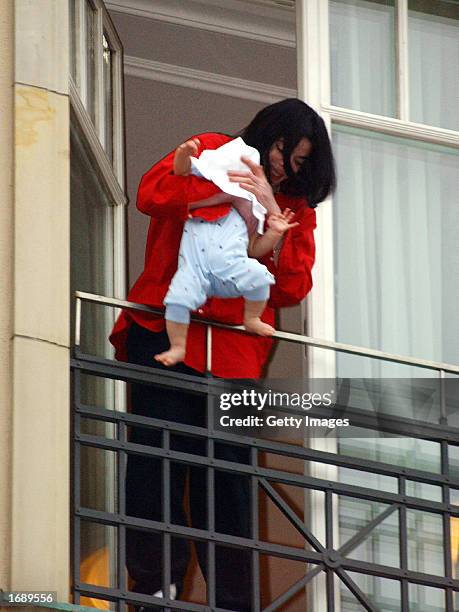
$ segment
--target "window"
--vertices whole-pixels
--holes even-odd
[[[125,207],[127,200],[124,190],[124,162],[122,48],[118,35],[101,0],[71,0],[70,5],[70,52],[71,148],[71,290],[92,292],[100,295],[125,298]],[[80,535],[81,553],[81,572],[83,579],[103,584],[112,580],[115,570],[113,563],[116,548],[113,528],[89,522],[82,522]],[[83,503],[89,507],[111,509],[116,489],[115,454],[84,448],[80,457],[82,474],[90,476],[82,488]],[[117,314],[113,311],[90,304],[86,308],[80,341],[87,352],[108,358],[113,356],[106,341]],[[82,399],[90,405],[125,411],[125,388],[122,382],[83,375],[81,382]],[[82,418],[81,423],[82,431],[90,435],[113,436],[116,428],[111,424]],[[100,554],[104,550],[110,552],[106,557]],[[94,600],[85,602],[94,605]]]
[[[457,279],[459,214],[456,201],[458,165],[457,75],[459,3],[440,0],[331,0],[319,4],[297,0],[300,65],[307,67],[299,77],[299,94],[320,112],[330,129],[337,163],[338,188],[332,199],[318,206],[317,259],[314,290],[308,300],[308,335],[419,358],[458,364],[459,331],[455,314],[459,285]],[[457,576],[458,520],[424,509],[407,508],[392,514],[383,503],[334,494],[333,507],[336,511],[334,528],[335,546],[342,546],[387,511],[387,516],[345,558],[452,579]],[[434,504],[445,500],[440,481],[443,474],[453,475],[458,446],[416,437],[386,435],[370,429],[336,442],[312,437],[306,443],[314,449],[337,453],[337,457],[355,457],[355,462],[366,461],[431,474],[431,482],[389,478],[370,468],[362,471],[330,465],[310,465],[311,476],[388,493],[399,493]],[[456,595],[432,584],[427,586],[356,572],[348,572],[363,595],[379,610],[453,610]],[[312,348],[308,365],[312,377],[359,377],[362,389],[352,389],[351,403],[363,397],[361,408],[380,414],[380,405],[368,402],[368,385],[383,376],[420,379],[428,386],[432,372],[345,355],[332,359],[322,351]],[[327,592],[340,612],[361,611],[362,603],[341,579],[326,585],[325,577],[314,589],[313,609],[327,608]],[[393,415],[456,427],[458,413],[443,415],[434,401],[421,416],[412,391],[407,390],[406,400]],[[309,493],[316,535],[326,541],[320,496]],[[450,503],[455,504],[456,489],[450,489]]]
[[[108,14],[100,0],[72,0],[70,8],[71,62],[71,81],[73,98],[78,97],[87,115],[97,137],[116,175],[120,181],[122,173],[122,154],[121,150],[123,141],[122,124],[122,46]]]

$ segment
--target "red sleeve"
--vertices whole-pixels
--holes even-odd
[[[142,213],[159,218],[169,216],[174,216],[184,221],[188,215],[188,204],[194,202],[208,198],[220,192],[219,188],[211,182],[193,175],[183,176],[177,176],[173,174],[173,162],[175,151],[172,151],[142,176],[137,195],[137,207]],[[196,136],[200,139],[201,143],[198,155],[205,149],[215,149],[229,141],[230,137],[220,134],[209,133]]]
[[[275,275],[276,283],[272,286],[269,305],[275,308],[297,305],[308,293],[312,287],[312,276],[311,272],[315,258],[315,245],[313,232],[316,226],[316,218],[315,211],[308,207],[304,207],[302,216],[298,220],[300,224],[287,233],[279,254],[277,266],[270,265],[270,270]]]

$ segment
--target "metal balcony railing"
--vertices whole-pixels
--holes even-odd
[[[339,612],[335,591],[335,575],[339,578],[365,610],[376,611],[380,609],[374,596],[359,586],[350,572],[396,581],[400,587],[400,609],[404,612],[410,610],[410,585],[421,585],[442,590],[446,610],[452,612],[458,597],[459,583],[453,567],[457,554],[452,548],[452,533],[459,524],[459,507],[452,494],[459,489],[459,480],[451,471],[450,450],[459,448],[459,429],[448,425],[447,375],[459,375],[459,366],[402,356],[276,330],[275,339],[343,353],[431,370],[438,376],[440,413],[437,424],[390,414],[377,415],[347,406],[346,413],[357,426],[436,443],[440,449],[440,470],[434,472],[338,454],[282,442],[239,435],[217,429],[215,417],[215,402],[225,387],[225,382],[211,377],[195,377],[111,360],[84,353],[80,348],[82,303],[89,302],[105,307],[126,308],[154,313],[160,312],[146,306],[86,293],[78,292],[76,296],[75,343],[71,365],[73,376],[73,466],[73,585],[76,604],[84,596],[115,602],[116,609],[123,611],[129,604],[146,606],[153,609],[225,612],[216,606],[215,549],[217,545],[239,548],[250,552],[252,563],[251,611],[255,612],[281,610],[286,603],[322,572],[327,576],[323,610]],[[127,528],[162,534],[163,574],[163,593],[169,593],[171,580],[171,537],[177,536],[188,540],[205,542],[207,546],[207,604],[203,605],[140,594],[128,589],[128,578],[125,569]],[[206,396],[207,400],[207,427],[191,426],[155,418],[120,412],[83,403],[80,396],[82,374],[177,389]],[[207,507],[208,525],[206,530],[171,523],[170,511],[170,462],[205,468],[207,473]],[[158,458],[162,465],[162,521],[135,518],[126,514],[125,481],[127,458],[131,454]],[[214,484],[216,471],[226,471],[244,476],[251,482],[251,538],[233,536],[215,531]],[[81,552],[80,531],[84,520],[110,526],[116,529],[117,571],[115,587],[82,583],[80,575]],[[111,512],[83,507],[81,501],[80,454],[83,446],[110,451],[116,454],[117,485],[115,510]],[[408,513],[416,510],[441,519],[443,568],[438,575],[413,569],[409,557]],[[363,478],[369,473],[393,478],[397,485],[393,492],[310,475],[306,468],[304,476],[260,465],[260,453],[300,459],[307,466],[313,462],[360,471]],[[384,509],[342,545],[334,546],[334,495],[383,504]],[[263,608],[260,580],[260,558],[261,554],[305,563],[305,575]],[[350,554],[390,516],[396,516],[399,560],[396,567],[351,558]],[[320,541],[274,486],[277,482],[324,494],[325,542]],[[271,500],[304,540],[304,548],[270,543],[260,537],[258,506],[260,491]],[[174,451],[169,443],[173,434],[191,436],[204,441],[207,451],[206,456]],[[132,443],[128,437],[128,427],[156,428],[162,434],[162,447],[153,447]],[[250,462],[246,464],[217,459],[214,446],[220,442],[249,449]],[[112,438],[82,432],[82,418],[116,425],[116,435]],[[412,482],[437,487],[441,494],[441,501],[413,494],[409,486]],[[210,372],[212,326],[243,330],[243,328],[199,320],[207,326],[207,365]]]

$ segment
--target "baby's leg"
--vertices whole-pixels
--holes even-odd
[[[172,366],[184,360],[185,356],[187,336],[190,316],[189,311],[186,307],[175,305],[168,305],[166,308],[166,328],[171,346],[168,350],[162,353],[155,355],[154,359],[166,366]]]
[[[243,325],[248,332],[254,333],[263,336],[271,336],[276,330],[270,325],[261,321],[261,315],[265,309],[269,292],[269,286],[264,286],[244,294],[245,301]]]

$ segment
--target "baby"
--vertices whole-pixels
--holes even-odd
[[[191,311],[197,310],[210,296],[229,298],[243,296],[245,300],[243,324],[247,331],[267,337],[274,333],[274,328],[260,320],[269,296],[269,286],[275,282],[273,275],[256,259],[272,251],[287,230],[298,224],[292,222],[294,213],[287,208],[284,212],[270,214],[267,219],[267,231],[261,236],[252,227],[248,232],[248,225],[233,206],[227,215],[214,221],[206,221],[197,217],[190,218],[185,223],[179,253],[178,269],[173,278],[164,301],[167,333],[170,341],[170,349],[154,356],[156,360],[167,366],[172,366],[184,359]],[[191,172],[191,157],[197,154],[200,141],[196,138],[178,146],[174,158],[174,174],[184,176]],[[224,203],[240,204],[242,199],[222,192],[213,197],[193,204],[189,208],[199,208]],[[244,199],[244,204],[250,206],[249,202]]]

